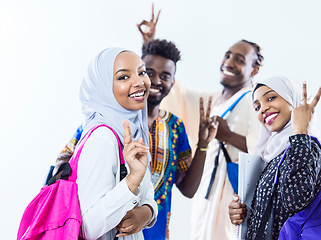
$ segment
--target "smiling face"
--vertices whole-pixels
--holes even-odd
[[[145,66],[139,56],[132,52],[126,51],[119,54],[116,58],[114,64],[113,88],[113,92],[116,99],[119,104],[124,108],[130,110],[136,110],[143,109],[146,105],[147,98],[149,91],[150,85],[150,81],[146,72]]]
[[[151,81],[151,85],[148,100],[148,106],[157,106],[169,92],[175,81],[175,67],[176,69],[175,62],[159,55],[149,54],[143,58],[144,64],[145,62],[147,72],[149,77]]]
[[[222,62],[220,70],[221,70],[221,83],[224,87],[229,88],[250,86],[251,80],[252,82],[252,77],[256,75],[259,69],[259,66],[252,66],[257,58],[256,52],[253,47],[249,44],[245,42],[240,41],[231,47],[226,53]]]
[[[254,91],[253,98],[253,105],[255,110],[257,114],[257,119],[262,123],[265,128],[271,132],[277,132],[283,129],[284,126],[290,121],[291,117],[291,112],[293,108],[287,101],[283,99],[280,95],[270,88],[266,86],[261,86]]]

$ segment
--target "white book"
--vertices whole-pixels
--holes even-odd
[[[266,165],[262,158],[256,155],[249,154],[241,152],[239,154],[239,167],[238,188],[238,192],[239,198],[241,203],[245,203],[247,207],[247,215],[243,223],[237,226],[237,238],[241,240],[245,240],[247,229],[247,223],[248,217],[250,213],[252,200],[256,189],[256,185],[262,172]]]

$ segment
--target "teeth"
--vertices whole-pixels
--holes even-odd
[[[223,74],[230,76],[235,76],[235,74],[231,72],[224,70],[223,69]]]
[[[150,92],[153,93],[158,93],[159,91],[159,89],[150,88]]]
[[[265,118],[265,122],[267,122],[273,118],[278,115],[278,113],[274,113],[276,114],[273,114]]]
[[[143,91],[135,94],[131,94],[130,97],[140,97],[144,95],[144,92]]]

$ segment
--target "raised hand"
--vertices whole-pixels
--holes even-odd
[[[231,201],[228,206],[229,210],[229,216],[232,224],[237,225],[241,224],[244,220],[247,214],[247,210],[246,205],[238,202],[239,200],[239,199],[238,195],[234,194],[232,203]]]
[[[130,169],[130,173],[126,178],[127,184],[131,191],[135,192],[138,187],[143,179],[147,167],[148,161],[148,156],[147,154],[150,147],[146,147],[141,137],[138,142],[132,141],[132,136],[130,128],[128,121],[123,121],[124,133],[124,145],[123,154],[126,161]]]
[[[204,114],[204,110],[203,99],[201,96],[200,101],[200,118],[199,133],[199,137],[198,146],[201,148],[206,148],[209,143],[216,135],[218,127],[218,122],[216,122],[216,117],[214,117],[210,118],[211,106],[212,100],[212,96],[211,96],[208,101],[208,105],[207,107],[206,114]]]
[[[307,102],[307,86],[306,82],[303,82],[303,89],[302,93],[303,103],[297,107],[292,110],[292,114],[291,119],[292,123],[292,127],[294,131],[294,134],[308,134],[308,127],[315,107],[318,103],[321,95],[321,87],[320,87],[313,100],[309,105]]]
[[[160,9],[157,15],[156,19],[154,19],[154,4],[152,4],[152,14],[151,19],[149,22],[145,20],[144,20],[139,24],[137,24],[138,29],[142,35],[143,39],[144,44],[145,43],[149,41],[154,39],[156,30],[156,27],[161,10]],[[144,26],[144,31],[142,30],[142,26]]]
[[[152,213],[151,208],[146,205],[142,205],[144,206],[138,206],[127,212],[127,213],[120,223],[116,226],[116,230],[117,230],[122,233],[117,234],[118,237],[122,237],[134,234],[142,230],[145,225],[149,222],[152,217]]]

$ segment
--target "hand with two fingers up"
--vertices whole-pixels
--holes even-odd
[[[207,148],[208,145],[211,140],[216,136],[218,127],[218,123],[216,120],[216,116],[211,118],[210,116],[212,100],[212,96],[210,97],[209,98],[206,113],[205,112],[204,108],[203,99],[201,96],[200,101],[200,115],[199,134],[198,147],[201,148]]]
[[[142,35],[143,39],[144,44],[145,43],[155,38],[156,27],[161,10],[160,9],[158,13],[156,19],[154,19],[154,4],[152,4],[152,14],[151,19],[149,22],[145,20],[144,20],[139,24],[137,24],[138,29]],[[142,25],[144,29],[145,28],[143,31],[142,27]]]
[[[297,107],[293,109],[291,115],[292,127],[294,131],[294,134],[308,134],[308,130],[309,124],[310,121],[315,108],[319,101],[321,94],[321,87],[319,87],[318,91],[310,104],[307,103],[307,86],[306,82],[303,82],[303,94],[302,92],[303,103]]]
[[[125,159],[129,166],[130,172],[126,177],[126,181],[129,188],[133,193],[135,193],[140,184],[144,177],[148,162],[148,153],[149,147],[145,145],[142,138],[139,138],[138,142],[132,141],[132,136],[130,128],[128,121],[123,121],[124,133],[124,143],[123,154]]]

